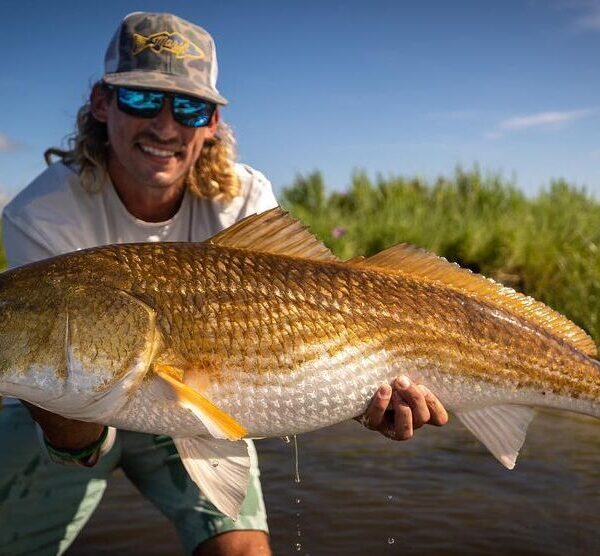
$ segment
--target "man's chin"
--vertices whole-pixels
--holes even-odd
[[[155,173],[147,177],[146,184],[149,188],[160,190],[167,190],[173,188],[178,188],[184,183],[184,177],[177,174],[163,172],[159,173]]]

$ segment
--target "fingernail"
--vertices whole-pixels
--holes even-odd
[[[378,394],[380,398],[386,398],[390,396],[392,390],[390,386],[388,384],[384,384],[380,386]]]
[[[409,387],[410,385],[410,381],[408,377],[403,375],[397,378],[396,381],[400,388],[405,389]]]

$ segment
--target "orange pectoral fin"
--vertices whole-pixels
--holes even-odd
[[[238,440],[246,436],[247,430],[235,419],[230,415],[216,406],[204,396],[183,383],[177,376],[183,376],[183,372],[173,367],[166,365],[159,364],[154,367],[155,374],[170,385],[173,389],[180,405],[192,411],[202,422],[211,434],[216,438],[226,438],[230,440]]]

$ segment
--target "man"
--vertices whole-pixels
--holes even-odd
[[[228,103],[216,88],[217,64],[214,43],[207,31],[172,15],[135,13],[124,18],[107,49],[104,79],[93,87],[89,102],[79,111],[77,132],[68,151],[50,150],[47,154],[58,154],[62,161],[53,164],[7,206],[2,220],[7,259],[12,267],[66,252],[102,244],[142,241],[202,241],[244,217],[276,206],[270,183],[260,172],[234,161],[232,133],[221,119],[220,107]],[[109,473],[119,465],[140,491],[174,522],[188,554],[270,554],[266,521],[255,451],[251,448],[252,476],[241,514],[235,522],[219,513],[203,496],[185,472],[170,438],[123,431],[117,432],[96,424],[73,421],[29,405],[28,410],[44,432],[39,443],[35,425],[23,405],[16,400],[8,400],[0,418],[0,433],[3,445],[12,447],[0,456],[0,553],[5,554],[58,554],[66,550],[100,501]],[[429,391],[402,378],[378,391],[361,422],[387,436],[399,439],[411,438],[413,430],[427,423],[442,425],[448,418],[439,401]]]

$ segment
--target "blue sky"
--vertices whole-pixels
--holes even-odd
[[[122,17],[132,11],[169,11],[204,26],[217,41],[220,69],[219,89],[231,102],[222,114],[236,131],[241,159],[266,173],[278,191],[292,182],[296,174],[321,169],[330,188],[344,189],[355,169],[364,169],[370,174],[421,176],[428,179],[452,173],[457,163],[467,167],[477,162],[483,170],[514,177],[525,191],[533,193],[552,178],[563,177],[600,195],[600,0],[442,1],[264,0],[244,1],[153,1],[51,2],[0,0],[4,50],[0,91],[0,195],[10,198],[45,168],[41,153],[49,146],[58,145],[73,128],[75,113],[89,92],[89,85],[102,75],[104,50]]]

